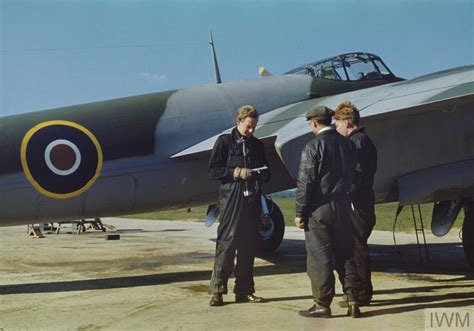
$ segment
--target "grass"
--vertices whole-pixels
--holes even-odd
[[[207,205],[185,209],[180,209],[169,211],[165,211],[128,215],[127,217],[140,219],[161,220],[191,220],[204,221]],[[375,230],[392,231],[398,203],[387,203],[381,204],[375,206],[375,210],[377,219]],[[287,226],[293,226],[294,212],[294,198],[276,197],[272,198],[280,208],[283,214]],[[406,206],[399,215],[396,230],[399,231],[414,231],[412,212],[410,206]],[[426,204],[420,206],[421,213],[425,230],[429,232],[429,227],[431,223],[432,204]],[[456,227],[460,228],[464,213],[461,211],[454,225]],[[414,206],[414,210],[417,220],[419,220],[419,214],[417,206]]]

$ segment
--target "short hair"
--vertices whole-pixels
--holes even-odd
[[[327,118],[323,119],[313,119],[311,120],[321,125],[327,126],[331,126],[332,120],[331,118]]]
[[[257,111],[253,106],[249,105],[245,105],[241,107],[240,107],[237,112],[237,121],[241,121],[248,117],[254,118],[258,120],[259,116]]]
[[[337,107],[335,111],[334,119],[337,120],[347,120],[353,124],[358,125],[359,125],[360,119],[360,115],[359,111],[356,106],[351,103],[351,102],[346,100],[346,101],[341,102]]]

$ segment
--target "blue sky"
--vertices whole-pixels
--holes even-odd
[[[474,0],[442,0],[420,1],[385,0],[265,1],[213,1],[63,0],[59,1],[45,0],[26,1],[18,0],[0,0],[0,116],[113,98],[213,83],[214,77],[209,45],[209,28],[213,31],[223,81],[258,78],[258,67],[263,65],[276,75],[305,63],[346,52],[365,51],[379,55],[396,75],[411,78],[438,70],[474,63]]]

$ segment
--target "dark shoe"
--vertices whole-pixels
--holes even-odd
[[[307,310],[300,311],[299,314],[300,316],[312,318],[330,318],[331,316],[331,309],[328,307],[319,306],[315,304],[310,308]]]
[[[264,298],[253,295],[254,294],[244,295],[236,294],[235,297],[235,302],[240,303],[250,302],[251,303],[262,303],[267,301]]]
[[[350,302],[349,304],[348,302],[348,307],[347,316],[351,316],[354,318],[356,318],[360,317],[361,313],[360,309],[359,308],[359,304],[354,302]]]
[[[217,294],[213,294],[209,302],[209,305],[212,306],[223,306],[223,297],[221,293],[215,293]]]

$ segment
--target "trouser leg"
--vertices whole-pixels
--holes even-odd
[[[365,295],[371,297],[373,290],[371,279],[371,266],[369,253],[368,240],[375,223],[375,216],[355,210],[353,222],[354,226],[354,260],[356,264],[359,277],[361,282],[360,289],[365,292]]]
[[[356,265],[353,256],[353,249],[350,248],[353,246],[348,246],[343,240],[339,239],[335,239],[334,257],[336,269],[339,275],[343,289],[344,293],[347,294],[349,299],[356,300],[356,293],[360,287],[360,279],[358,275]]]
[[[334,292],[335,280],[333,272],[332,247],[330,236],[330,229],[320,220],[312,218],[308,222],[308,227],[305,231],[305,243],[307,254],[307,273],[310,279],[314,301],[320,306],[329,307],[334,296]]]
[[[238,231],[235,233],[238,239],[237,244],[237,252],[236,265],[234,270],[235,280],[234,293],[244,295],[253,294],[255,291],[253,273],[254,263],[257,246],[257,231],[261,213],[261,208],[260,195],[255,195],[244,200],[240,213],[241,213],[239,227]]]
[[[361,281],[360,288],[361,294],[368,298],[372,297],[373,289],[371,279],[371,266],[369,253],[368,240],[375,224],[376,220],[374,205],[375,198],[373,190],[370,188],[361,188],[351,194],[351,199],[354,207],[353,218],[352,217],[354,228],[354,258],[357,268],[357,272]]]
[[[234,271],[235,278],[235,282],[234,293],[244,295],[253,294],[255,291],[254,287],[253,270],[255,257],[256,241],[249,238],[248,242],[241,244],[237,250],[237,262]]]
[[[357,269],[354,259],[354,235],[353,226],[351,218],[351,212],[348,204],[343,201],[334,203],[337,204],[335,222],[335,227],[332,240],[334,244],[334,256],[335,266],[342,284],[344,293],[347,294],[349,301],[356,301],[357,299],[356,293],[360,286],[360,279],[357,273]]]
[[[235,247],[228,241],[221,240],[217,240],[216,245],[216,251],[213,271],[210,283],[209,289],[209,293],[212,294],[218,293],[227,294],[228,291],[227,286],[228,280],[234,269]]]

